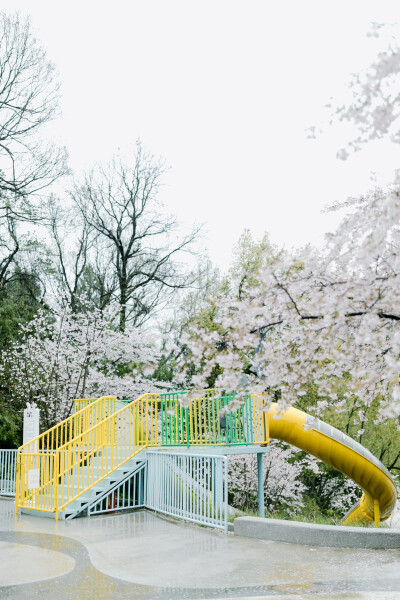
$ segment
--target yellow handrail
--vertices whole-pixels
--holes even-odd
[[[159,438],[157,428],[157,418],[159,394],[145,394],[81,434],[58,449],[59,463],[59,485],[60,493],[59,504],[56,511],[56,518],[59,510],[63,510],[83,493],[101,481],[116,469],[132,458],[146,447],[159,445]]]
[[[34,447],[39,451],[47,452],[54,450],[92,426],[94,420],[98,421],[102,420],[115,411],[115,403],[116,397],[112,396],[104,396],[97,399],[78,400],[88,402],[86,406],[30,441],[18,448],[20,452],[32,452]]]
[[[93,402],[97,400],[97,398],[86,398],[84,399],[74,399],[73,404],[74,402],[74,413],[76,413],[83,409],[88,407],[88,405],[93,403]]]
[[[53,512],[55,504],[55,490],[58,480],[56,473],[59,467],[58,449],[66,443],[90,428],[97,422],[102,421],[109,415],[115,412],[115,397],[108,396],[92,400],[87,406],[22,446],[18,449],[17,458],[16,481],[16,494],[15,509],[16,513],[19,507],[25,507],[42,510],[48,512]]]

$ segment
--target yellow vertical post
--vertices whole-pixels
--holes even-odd
[[[111,428],[112,426],[112,444],[115,445],[116,443],[116,433],[115,429],[116,427],[116,423],[115,418],[111,424],[111,420],[110,423]],[[116,399],[115,397],[111,397],[110,408],[110,415],[115,413],[115,403]]]
[[[21,453],[21,461],[20,484],[20,494],[19,492],[20,500],[21,504],[25,503],[25,499],[27,494],[27,482],[28,460],[28,456],[25,456],[27,455]]]
[[[154,407],[155,415],[154,430],[155,432],[154,437],[155,445],[157,446],[159,445],[158,440],[158,404],[160,399],[160,395],[159,394],[155,396],[154,397]]]
[[[149,412],[148,416],[149,420],[149,431],[148,446],[152,446],[154,437],[153,432],[153,421],[154,423],[153,415],[154,397],[153,395],[149,395]]]
[[[262,413],[262,419],[263,427],[262,436],[263,438],[261,442],[261,445],[268,445],[270,441],[269,436],[269,412],[264,410]]]
[[[16,483],[15,504],[15,513],[17,516],[18,512],[19,501],[20,491],[20,484],[21,464],[22,460],[21,459],[21,453],[19,449],[17,453],[16,475]]]
[[[58,500],[59,480],[58,482],[59,476],[59,455],[58,451],[54,453],[54,462],[55,460],[54,469],[54,502],[55,520],[58,521]]]
[[[380,514],[379,501],[375,499],[374,502],[374,515],[375,527],[377,528],[379,527],[380,519]]]
[[[145,405],[145,444],[148,445],[149,433],[148,415],[149,413],[149,394],[146,394]]]
[[[106,431],[106,425],[103,420],[101,427],[102,431],[102,447],[104,448],[106,444],[106,438],[107,440]]]

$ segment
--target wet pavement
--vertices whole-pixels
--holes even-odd
[[[0,499],[0,597],[9,600],[33,600],[37,598],[60,600],[115,600],[124,599],[163,600],[233,598],[309,599],[318,600],[400,600],[400,550],[383,551],[316,548],[237,537],[194,525],[165,518],[143,510],[127,513],[111,514],[56,523],[51,519],[22,515],[15,517],[12,500]]]

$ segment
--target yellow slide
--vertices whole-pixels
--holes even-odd
[[[396,503],[397,493],[395,485],[388,471],[382,463],[360,444],[335,428],[295,408],[291,408],[280,413],[277,404],[273,404],[265,416],[269,429],[269,437],[281,440],[309,453],[340,471],[353,480],[361,487],[364,492],[360,500],[345,517],[341,524],[350,525],[356,523],[366,523],[375,522],[376,527],[380,520],[388,519]]]

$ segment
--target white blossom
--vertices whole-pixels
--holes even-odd
[[[50,314],[42,313],[22,328],[22,341],[12,343],[10,348],[4,351],[0,363],[0,374],[6,375],[11,383],[14,399],[31,400],[38,402],[42,410],[42,417],[48,426],[71,414],[73,398],[108,396],[132,399],[161,385],[151,381],[146,376],[154,371],[157,357],[152,338],[144,332],[130,327],[123,333],[116,331],[98,310],[91,310],[83,314],[72,313],[69,308],[60,308]],[[119,367],[124,366],[123,373],[119,374]]]
[[[381,413],[389,417],[400,414],[399,387],[397,383],[400,363],[400,194],[395,189],[387,192],[377,189],[368,195],[350,201],[352,212],[344,218],[336,233],[329,236],[323,250],[305,249],[290,258],[287,254],[269,262],[258,274],[259,283],[239,300],[235,297],[220,296],[214,318],[218,327],[218,336],[207,337],[206,330],[196,327],[186,337],[189,354],[185,360],[194,363],[199,371],[193,379],[195,387],[205,387],[211,366],[219,365],[223,371],[216,380],[217,386],[228,391],[240,388],[266,393],[272,399],[277,396],[282,406],[289,406],[296,402],[311,382],[317,387],[317,393],[328,402],[340,406],[343,401],[338,395],[337,384],[346,376],[347,392],[357,396],[364,405],[369,406],[373,398],[379,395],[383,398]],[[365,419],[360,404],[359,418],[362,423]],[[245,376],[242,370],[247,365]]]

